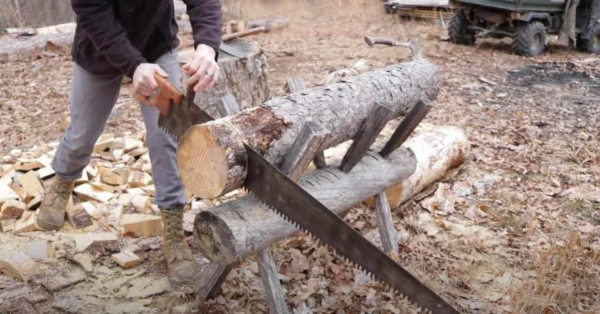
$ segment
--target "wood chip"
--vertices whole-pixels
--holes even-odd
[[[116,254],[112,255],[111,258],[114,261],[119,265],[124,268],[129,268],[134,267],[140,264],[141,260],[137,255],[132,252],[128,250],[126,250]]]
[[[88,176],[88,179],[92,179],[98,176],[98,167],[93,166],[89,165],[87,166],[86,167],[84,171],[87,173]]]
[[[141,147],[134,149],[126,153],[132,157],[136,158],[145,154],[148,152],[148,148],[144,147]]]
[[[154,185],[150,185],[148,186],[140,188],[148,195],[154,197],[156,196],[156,190]]]
[[[0,219],[4,220],[9,219],[18,219],[22,217],[24,211],[27,209],[26,204],[20,201],[14,200],[9,200],[3,204],[0,210]]]
[[[79,204],[91,217],[97,220],[98,219],[99,219],[101,213],[98,208],[94,203],[90,202],[84,202]]]
[[[14,277],[20,280],[28,283],[31,278],[35,274],[39,267],[37,263],[27,255],[23,253],[16,249],[4,249],[0,251],[0,270],[4,270],[10,274]]]
[[[87,175],[87,172],[83,171],[80,178],[75,180],[74,183],[76,185],[77,185],[89,182],[89,179]]]
[[[121,223],[123,227],[123,235],[133,237],[150,237],[157,236],[161,235],[162,222],[160,216],[151,215],[143,214],[124,214],[121,219]]]
[[[14,181],[14,178],[16,171],[13,169],[10,170],[5,172],[0,180],[0,184],[3,184],[8,186],[12,185]]]
[[[22,215],[21,219],[16,222],[15,228],[15,232],[30,232],[34,231],[41,230],[41,229],[37,224],[36,218],[37,219],[35,212],[27,211]]]
[[[4,203],[9,200],[21,200],[21,199],[17,193],[11,188],[7,185],[0,183],[0,203]]]
[[[26,193],[28,197],[42,196],[44,193],[44,188],[35,171],[29,171],[19,179],[20,185],[24,188]]]
[[[79,204],[67,209],[66,214],[68,220],[75,229],[81,229],[93,225],[92,218],[82,206]]]
[[[35,159],[19,159],[19,165],[16,170],[23,171],[27,171],[36,170],[44,167],[44,165],[37,160]]]
[[[66,131],[71,122],[71,117],[69,116],[67,116],[62,119],[60,126],[61,131]]]
[[[76,252],[82,252],[86,250],[93,244],[98,243],[99,245],[111,243],[116,243],[118,240],[117,235],[109,232],[105,232],[101,233],[90,233],[78,234],[74,237],[76,245]]]
[[[140,213],[149,214],[153,213],[153,210],[150,208],[152,204],[152,198],[148,196],[144,195],[137,195],[139,196],[134,196],[131,200],[131,202],[136,211],[136,212]]]
[[[43,180],[51,177],[55,175],[55,173],[54,169],[50,166],[46,166],[38,170],[37,173],[38,177]]]
[[[31,199],[27,202],[27,209],[30,210],[36,210],[41,204],[42,200],[42,196],[40,195],[38,195]]]
[[[108,202],[109,200],[113,198],[113,194],[96,188],[89,184],[81,184],[74,189],[74,192],[83,199],[88,201],[93,200],[104,203]]]
[[[119,186],[125,184],[126,180],[121,174],[116,173],[112,171],[109,171],[101,175],[101,179],[104,183],[115,186]]]
[[[129,184],[131,188],[143,187],[147,186],[152,183],[152,178],[148,173],[144,172],[137,171],[133,171],[130,175],[128,181]]]
[[[90,185],[99,190],[111,193],[114,193],[115,191],[115,187],[111,185],[106,184],[97,182],[89,182]]]

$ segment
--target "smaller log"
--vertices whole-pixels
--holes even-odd
[[[398,235],[396,230],[393,224],[393,220],[386,193],[382,192],[375,196],[375,204],[377,215],[378,223],[378,227],[383,248],[385,253],[393,252],[398,254]]]
[[[232,115],[239,112],[240,111],[240,107],[236,99],[233,95],[229,94],[221,98],[221,102],[217,102],[217,110],[221,116],[222,117],[224,117]]]
[[[280,283],[278,273],[275,262],[272,255],[268,249],[263,249],[258,254],[258,261],[259,271],[265,290],[271,314],[284,314],[289,312],[284,296],[283,290]]]
[[[322,150],[321,147],[325,139],[329,135],[329,131],[321,124],[317,122],[311,121],[304,126],[298,138],[292,147],[290,154],[281,167],[281,171],[287,174],[292,180],[297,181],[315,155]]]
[[[382,102],[377,102],[373,107],[369,116],[364,121],[354,139],[352,144],[343,158],[341,165],[341,170],[347,173],[365,156],[368,150],[387,123],[394,116],[394,110],[389,106]]]

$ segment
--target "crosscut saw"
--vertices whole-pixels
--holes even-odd
[[[327,245],[347,261],[351,262],[356,267],[367,272],[377,279],[435,314],[458,314],[456,310],[354,229],[264,158],[251,147],[244,143],[248,159],[247,174],[243,188],[292,224],[308,233],[322,243]],[[207,113],[194,103],[195,93],[189,90],[185,96],[161,77],[157,77],[160,91],[151,99],[146,98],[147,103],[158,107],[161,113],[158,123],[160,128],[164,130],[178,141],[191,126],[214,120]]]

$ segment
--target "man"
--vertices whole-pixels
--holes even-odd
[[[165,77],[175,86],[181,89],[180,70],[175,50],[179,43],[177,36],[178,27],[175,21],[173,0],[72,0],[72,7],[77,17],[77,25],[72,52],[74,64],[70,102],[71,123],[61,141],[52,163],[57,177],[46,193],[39,212],[38,225],[47,230],[59,230],[64,223],[66,206],[74,186],[73,181],[79,178],[90,160],[95,143],[103,131],[110,113],[118,97],[123,77],[131,77],[134,91],[144,96],[151,96],[158,86],[154,76],[155,72]],[[167,261],[168,277],[171,285],[176,286],[189,283],[198,268],[184,239],[183,228],[183,208],[186,203],[183,186],[178,171],[176,156],[176,142],[158,127],[159,109],[142,103],[140,106],[145,124],[156,192],[155,203],[160,208],[163,225],[163,250]],[[184,0],[193,30],[195,53],[183,69],[190,78],[185,82],[197,92],[210,89],[218,81],[219,69],[216,62],[220,43],[222,22],[220,0]]]

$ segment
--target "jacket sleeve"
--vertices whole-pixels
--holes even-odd
[[[146,62],[140,51],[130,42],[124,29],[120,23],[116,18],[109,0],[71,0],[72,9],[77,16],[78,25],[84,30],[89,39],[99,52],[103,54],[111,64],[121,71],[125,75],[131,78],[139,64]]]
[[[193,31],[194,47],[196,49],[198,45],[203,44],[210,46],[215,50],[215,59],[218,59],[219,47],[221,42],[222,28],[222,8],[220,0],[183,0],[187,7],[187,13],[189,17]]]

